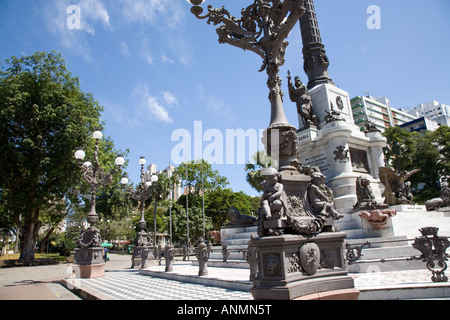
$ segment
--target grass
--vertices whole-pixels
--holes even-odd
[[[51,258],[55,260],[56,261],[65,261],[65,257],[61,256],[57,253],[36,253],[35,256],[36,259]],[[21,254],[18,253],[14,254],[9,254],[1,256],[0,255],[0,260],[18,260],[20,255]]]

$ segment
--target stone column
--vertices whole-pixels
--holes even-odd
[[[328,73],[329,60],[326,54],[325,48],[322,42],[313,0],[304,0],[306,12],[300,19],[300,24],[303,47],[304,70],[308,77],[308,88],[311,88],[319,84],[326,83],[332,83]]]
[[[369,152],[372,170],[372,174],[374,178],[379,178],[379,168],[385,166],[385,161],[383,149],[386,145],[386,138],[382,136],[380,132],[369,132],[366,137],[370,138],[370,143]]]

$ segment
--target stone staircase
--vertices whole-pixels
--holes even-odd
[[[406,235],[396,235],[392,227],[392,223],[391,218],[388,222],[382,229],[378,230],[369,225],[367,221],[359,217],[358,213],[346,214],[344,218],[335,222],[336,231],[343,231],[348,234],[345,242],[349,244],[354,248],[368,242],[371,244],[363,246],[361,258],[355,263],[348,263],[348,272],[353,273],[378,272],[384,272],[400,270],[414,270],[426,268],[425,263],[420,260],[405,260],[414,257],[418,257],[421,253],[412,247],[414,237]],[[420,236],[418,229],[415,236]],[[344,247],[344,255],[348,252]]]

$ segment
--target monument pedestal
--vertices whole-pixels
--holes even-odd
[[[353,278],[348,275],[343,254],[343,244],[346,234],[341,232],[330,232],[307,237],[299,235],[285,235],[270,237],[263,237],[251,240],[250,244],[257,249],[258,261],[258,271],[251,291],[255,299],[292,300],[315,294],[343,290],[352,291],[351,298],[357,298]]]
[[[154,256],[153,247],[147,246],[136,246],[133,248],[132,263],[132,264],[130,268],[138,267],[142,267],[142,261],[143,251],[147,249],[150,250],[150,251],[147,258],[147,267],[156,265],[158,264],[158,260]]]
[[[93,247],[91,248],[77,248],[75,249],[73,269],[77,278],[96,278],[104,276],[104,271],[105,263],[103,259],[103,247]]]
[[[379,167],[384,166],[383,148],[386,144],[386,139],[378,132],[371,132],[365,133],[360,130],[359,126],[355,125],[349,94],[345,91],[331,84],[321,84],[310,89],[308,93],[311,97],[314,113],[320,121],[317,128],[303,126],[300,118],[300,129],[297,134],[298,138],[298,151],[297,158],[302,165],[307,166],[318,167],[327,178],[325,184],[333,190],[335,208],[342,213],[349,211],[357,201],[356,190],[356,179],[361,176],[367,178],[371,181],[371,187],[376,199],[382,202],[382,187],[378,181]]]

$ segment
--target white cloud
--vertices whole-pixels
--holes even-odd
[[[171,117],[169,115],[167,110],[160,104],[159,103],[156,97],[150,96],[149,96],[145,102],[144,100],[144,103],[147,109],[150,113],[152,115],[156,117],[156,120],[167,123],[172,123],[173,121]]]
[[[95,36],[95,25],[101,23],[106,28],[111,29],[109,13],[101,0],[81,0],[75,6],[79,8],[79,16],[76,18],[80,20],[79,28],[71,29],[67,27],[67,22],[73,13],[66,11],[69,7],[73,6],[73,2],[69,0],[55,0],[53,1],[45,1],[42,10],[43,18],[48,28],[58,39],[63,47],[73,53],[81,56],[88,60],[92,60],[87,35]]]
[[[121,52],[123,56],[127,57],[130,56],[130,51],[128,46],[127,43],[126,43],[122,41],[122,42],[119,43],[119,47],[120,51]]]
[[[367,53],[369,49],[369,45],[363,45],[365,46],[361,46],[360,49],[361,54],[363,54]]]
[[[204,109],[214,115],[218,117],[224,118],[232,121],[235,119],[232,113],[228,107],[226,107],[224,101],[222,100],[206,94],[206,91],[202,85],[198,85],[198,96],[201,104]]]
[[[105,27],[110,28],[110,18],[108,12],[105,7],[101,0],[81,0],[79,4],[81,11],[81,17],[82,21],[81,28],[90,34],[95,35],[95,28],[89,23],[98,22],[102,23]]]
[[[168,123],[172,123],[173,121],[169,114],[166,107],[161,103],[159,98],[152,95],[150,93],[148,86],[144,84],[140,84],[135,87],[133,94],[133,98],[138,102],[138,106],[137,115],[144,117],[148,119],[152,119],[161,122]],[[162,101],[168,104],[167,99],[172,105],[177,100],[172,94],[167,92],[162,96]]]
[[[150,43],[151,43],[150,39],[148,37],[144,37],[141,39],[141,48],[139,52],[140,57],[147,63],[151,65],[152,65],[154,61],[153,58],[152,51],[150,47]]]
[[[153,58],[149,51],[145,49],[142,49],[140,55],[142,59],[146,62],[151,65],[153,64]]]
[[[168,57],[164,55],[163,54],[162,58],[161,58],[163,63],[168,63],[173,64],[174,62],[173,60]]]
[[[167,27],[174,28],[179,26],[185,13],[185,9],[182,5],[183,3],[178,0],[119,0],[119,6],[121,3],[124,17],[127,21],[134,22],[138,22],[153,25],[159,25],[162,27]]]
[[[170,106],[174,105],[178,105],[178,101],[177,99],[172,93],[168,92],[164,92],[163,94],[163,98],[166,103]]]

